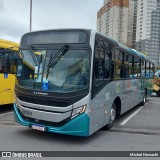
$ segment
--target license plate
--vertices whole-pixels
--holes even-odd
[[[32,130],[33,129],[41,131],[45,131],[45,127],[40,125],[37,125],[33,124],[32,126]]]

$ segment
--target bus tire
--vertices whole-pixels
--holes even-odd
[[[110,114],[110,120],[108,124],[104,127],[106,130],[110,130],[112,127],[115,121],[116,117],[116,105],[114,102],[113,104],[110,111],[111,113],[110,112],[111,116]]]
[[[143,101],[139,104],[142,106],[144,106],[146,102],[146,91],[143,96]]]

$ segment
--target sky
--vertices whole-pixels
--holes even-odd
[[[97,12],[103,5],[103,0],[32,0],[33,5],[32,8],[32,31],[39,30],[53,29],[62,28],[85,28],[92,29],[96,30],[97,18]],[[30,0],[0,0],[0,39],[4,39],[12,41],[19,42],[22,35],[29,31],[30,21]]]

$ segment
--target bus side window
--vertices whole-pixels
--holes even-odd
[[[97,83],[101,83],[101,81],[103,81],[105,77],[104,66],[105,61],[104,63],[104,55],[105,57],[104,53],[105,54],[103,50],[96,49],[95,56],[95,62],[94,66],[95,68],[95,82]]]
[[[133,64],[134,60],[134,59],[132,55],[129,55],[129,78],[132,79],[134,78],[134,71],[133,67],[134,63]]]
[[[96,94],[108,81],[110,77],[110,65],[111,67],[110,62],[111,53],[109,49],[110,48],[107,48],[106,42],[104,46],[101,39],[101,43],[100,46],[98,42],[98,45],[96,46],[94,60],[93,68],[94,66],[93,77],[93,94]]]
[[[101,50],[96,50],[95,57],[95,62],[94,66],[95,70],[95,77],[97,82],[100,83],[98,82],[102,81],[106,79],[109,79],[110,73],[110,52],[105,52]]]
[[[12,60],[11,59],[10,66],[10,73],[14,73],[15,74],[17,69],[15,68],[17,68],[17,64],[16,59]]]
[[[18,62],[18,52],[16,51],[10,51],[9,65],[9,69],[10,73],[15,74],[16,74]]]
[[[155,65],[153,63],[152,65],[153,76],[154,78],[155,72]]]
[[[141,60],[141,75],[142,77],[146,77],[145,62],[144,60]]]
[[[3,73],[4,68],[3,63],[4,55],[0,53],[0,73]]]
[[[130,62],[130,55],[126,53],[125,52],[124,61],[124,78],[129,78],[129,74]]]
[[[124,54],[121,50],[117,49],[115,51],[115,64],[114,62],[115,66],[114,78],[117,79],[122,79],[123,77],[124,72],[122,71],[124,71],[123,60],[123,56]]]
[[[134,78],[140,78],[141,76],[141,62],[140,58],[135,56],[134,59]]]
[[[153,78],[154,74],[154,66],[151,62],[150,64],[150,78]]]
[[[105,58],[103,67],[104,73],[104,78],[107,79],[109,78],[110,74],[110,52],[106,52],[105,54]]]
[[[149,78],[150,74],[149,76],[150,65],[149,62],[146,62],[146,78]]]

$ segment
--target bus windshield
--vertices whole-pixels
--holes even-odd
[[[74,50],[74,49],[65,48],[65,52],[62,47],[61,52],[58,51],[60,50],[21,50],[22,59],[22,63],[18,66],[17,71],[17,75],[19,82],[19,84],[25,88],[41,90],[43,91],[56,92],[62,93],[73,92],[85,89],[87,88],[89,84],[90,62],[90,55],[88,50],[82,49],[78,49]]]

